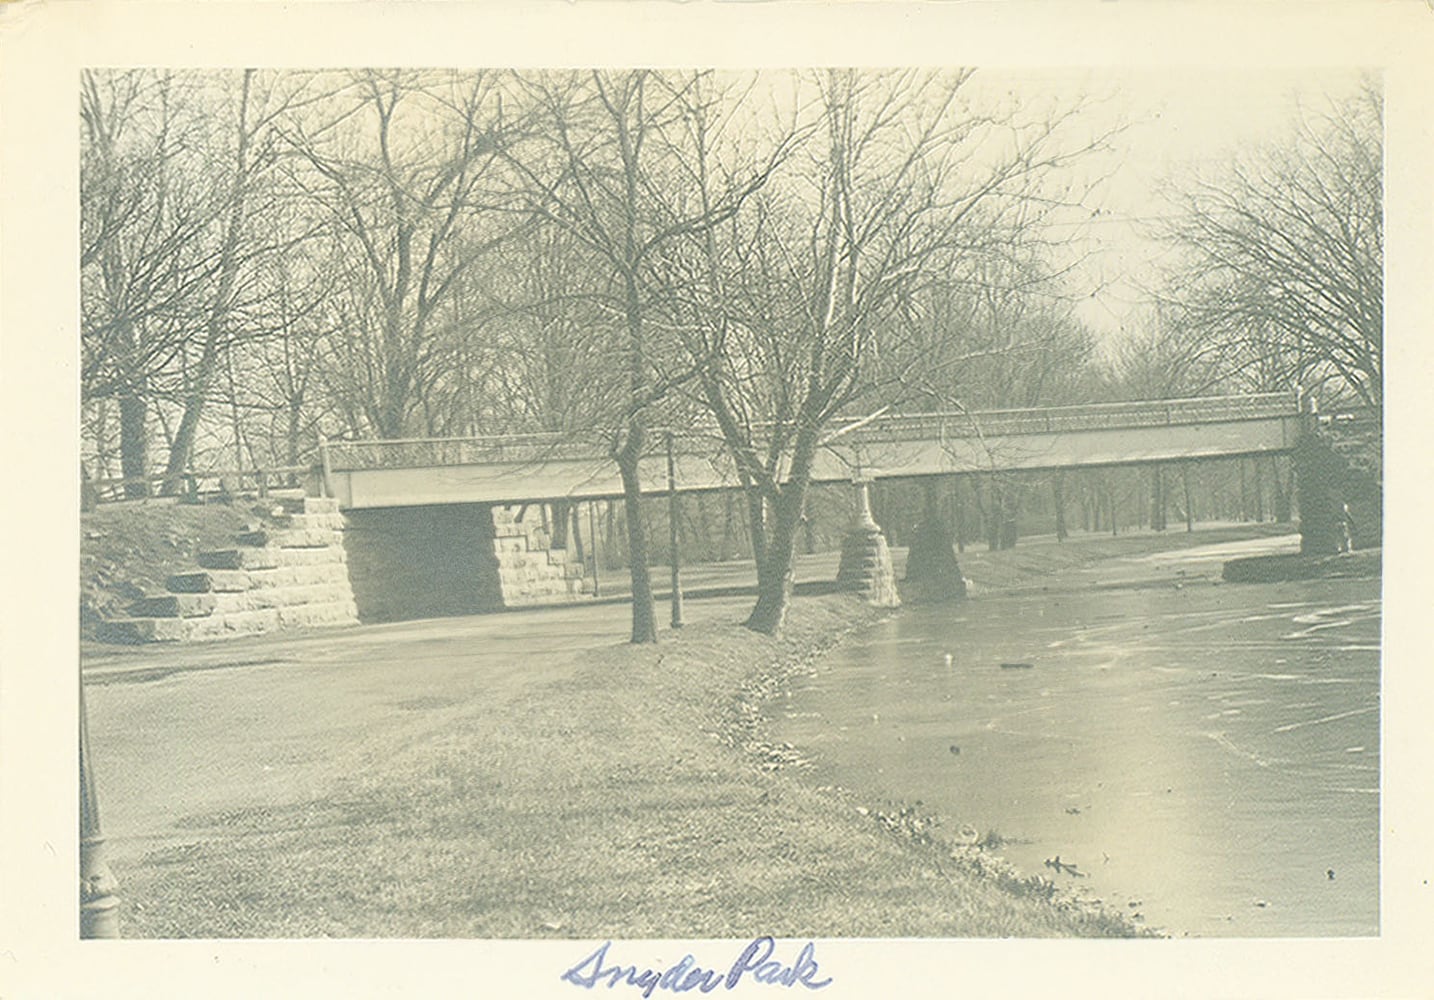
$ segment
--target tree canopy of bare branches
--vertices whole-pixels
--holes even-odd
[[[1383,138],[1382,95],[1376,82],[1367,79],[1354,95],[1331,99],[1323,109],[1305,109],[1290,135],[1172,193],[1181,216],[1168,235],[1186,247],[1193,266],[1173,295],[1208,341],[1228,347],[1234,376],[1266,383],[1277,380],[1379,406],[1382,400],[1383,290],[1382,170]]]

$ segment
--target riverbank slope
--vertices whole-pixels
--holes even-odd
[[[1055,895],[1048,880],[1019,877],[978,850],[943,841],[940,828],[912,809],[881,808],[803,781],[796,752],[767,742],[759,706],[851,630],[866,627],[882,614],[843,594],[798,599],[784,635],[764,638],[739,627],[737,614],[666,633],[658,646],[607,645],[580,651],[570,669],[543,665],[553,676],[515,700],[489,694],[442,707],[443,724],[335,781],[327,794],[286,806],[230,808],[176,818],[183,835],[133,858],[118,871],[126,904],[127,936],[298,937],[322,936],[567,937],[927,936],[942,937],[1120,935],[1137,933],[1122,917],[1090,911]],[[1130,536],[972,555],[969,572],[986,581],[1030,582],[1045,568],[1224,539],[1228,531],[1187,536]]]
[[[752,706],[789,673],[877,614],[842,595],[801,601],[784,636],[766,639],[727,623],[694,626],[654,647],[613,646],[591,654],[574,676],[543,686],[517,710],[496,718],[477,703],[436,733],[343,782],[327,797],[285,809],[248,809],[188,819],[198,835],[193,842],[156,849],[120,876],[127,903],[125,934],[136,936],[397,936],[583,938],[798,936],[1049,936],[1130,934],[1119,920],[1051,904],[1042,880],[1007,884],[982,874],[981,861],[959,859],[834,793],[807,787],[780,767],[786,751],[763,744]]]

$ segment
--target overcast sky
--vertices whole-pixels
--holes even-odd
[[[1162,180],[1220,168],[1241,151],[1276,141],[1289,130],[1301,103],[1317,107],[1327,95],[1341,93],[1357,84],[1357,73],[1273,70],[1234,72],[1103,72],[1080,77],[1092,92],[1111,95],[1092,115],[1126,123],[1124,130],[1112,139],[1113,153],[1101,167],[1112,173],[1089,200],[1102,214],[1088,225],[1090,256],[1073,277],[1073,290],[1085,296],[1077,314],[1107,340],[1142,322],[1150,299],[1143,289],[1159,281],[1161,267],[1173,263],[1169,252],[1150,237],[1149,227],[1168,213],[1156,194]]]

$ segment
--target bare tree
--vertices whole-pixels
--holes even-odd
[[[118,399],[121,470],[126,479],[148,474],[149,422],[154,400],[175,393],[174,372],[194,329],[192,322],[219,260],[206,238],[223,205],[200,183],[189,154],[203,143],[194,138],[199,124],[182,110],[184,83],[168,72],[129,71],[119,72],[86,71],[81,78],[81,233],[82,397],[86,403]],[[126,483],[126,496],[148,495],[147,482]]]
[[[700,390],[749,489],[753,536],[758,556],[758,598],[746,625],[769,634],[781,628],[791,598],[794,548],[814,462],[835,417],[854,405],[877,409],[908,392],[900,375],[932,360],[914,347],[910,306],[915,290],[968,272],[968,258],[1009,237],[1026,220],[1020,193],[1071,155],[1050,142],[1060,121],[1051,119],[1020,126],[1010,117],[977,113],[964,99],[970,72],[875,74],[828,70],[812,79],[807,89],[815,97],[802,108],[811,127],[792,122],[807,155],[805,169],[789,171],[781,191],[768,191],[748,215],[706,242],[709,298],[690,328],[696,339],[694,354],[713,359],[701,369]]]
[[[1188,248],[1193,267],[1176,296],[1212,342],[1224,343],[1238,365],[1284,368],[1284,377],[1312,389],[1328,384],[1375,407],[1382,401],[1383,265],[1382,216],[1382,95],[1376,81],[1366,80],[1354,95],[1330,100],[1322,111],[1305,110],[1284,142],[1250,153],[1213,176],[1199,177],[1171,194],[1182,215],[1168,236]]]
[[[354,414],[379,436],[399,437],[413,429],[426,393],[445,373],[453,354],[437,334],[441,310],[453,298],[465,273],[486,253],[510,237],[516,225],[501,210],[508,192],[502,169],[504,149],[518,131],[504,116],[494,76],[486,73],[436,73],[368,70],[351,74],[333,93],[325,119],[307,115],[289,122],[284,135],[308,167],[294,176],[326,224],[331,246],[327,266],[334,269],[334,286],[344,301],[336,306],[344,329],[330,356],[330,384]]]
[[[526,175],[532,216],[565,232],[585,248],[595,266],[589,294],[605,308],[618,335],[612,349],[626,386],[606,423],[609,452],[617,463],[623,486],[633,600],[632,642],[657,641],[638,464],[647,446],[652,409],[699,370],[676,354],[658,319],[673,292],[671,276],[663,271],[664,248],[675,240],[697,236],[735,215],[749,196],[766,182],[772,166],[761,167],[714,199],[694,207],[673,194],[686,152],[684,122],[692,108],[692,95],[703,74],[661,74],[649,71],[593,72],[582,74],[525,76],[526,94],[544,111],[547,142],[520,165]]]

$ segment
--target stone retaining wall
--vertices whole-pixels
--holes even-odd
[[[130,604],[127,617],[104,622],[99,634],[107,641],[131,643],[212,639],[292,628],[417,619],[588,599],[592,585],[574,551],[553,546],[539,508],[465,504],[339,512],[335,499],[281,498],[271,516],[238,535],[235,547],[198,553],[198,569],[169,576],[165,593],[150,594]]]
[[[99,634],[108,641],[132,643],[205,640],[268,632],[286,628],[358,624],[358,616],[351,588],[343,540],[345,521],[334,500],[295,496],[276,499],[273,513],[264,523],[240,534],[234,548],[200,552],[196,559],[199,569],[170,576],[166,582],[167,593],[148,595],[129,606],[129,616],[104,622]]]

